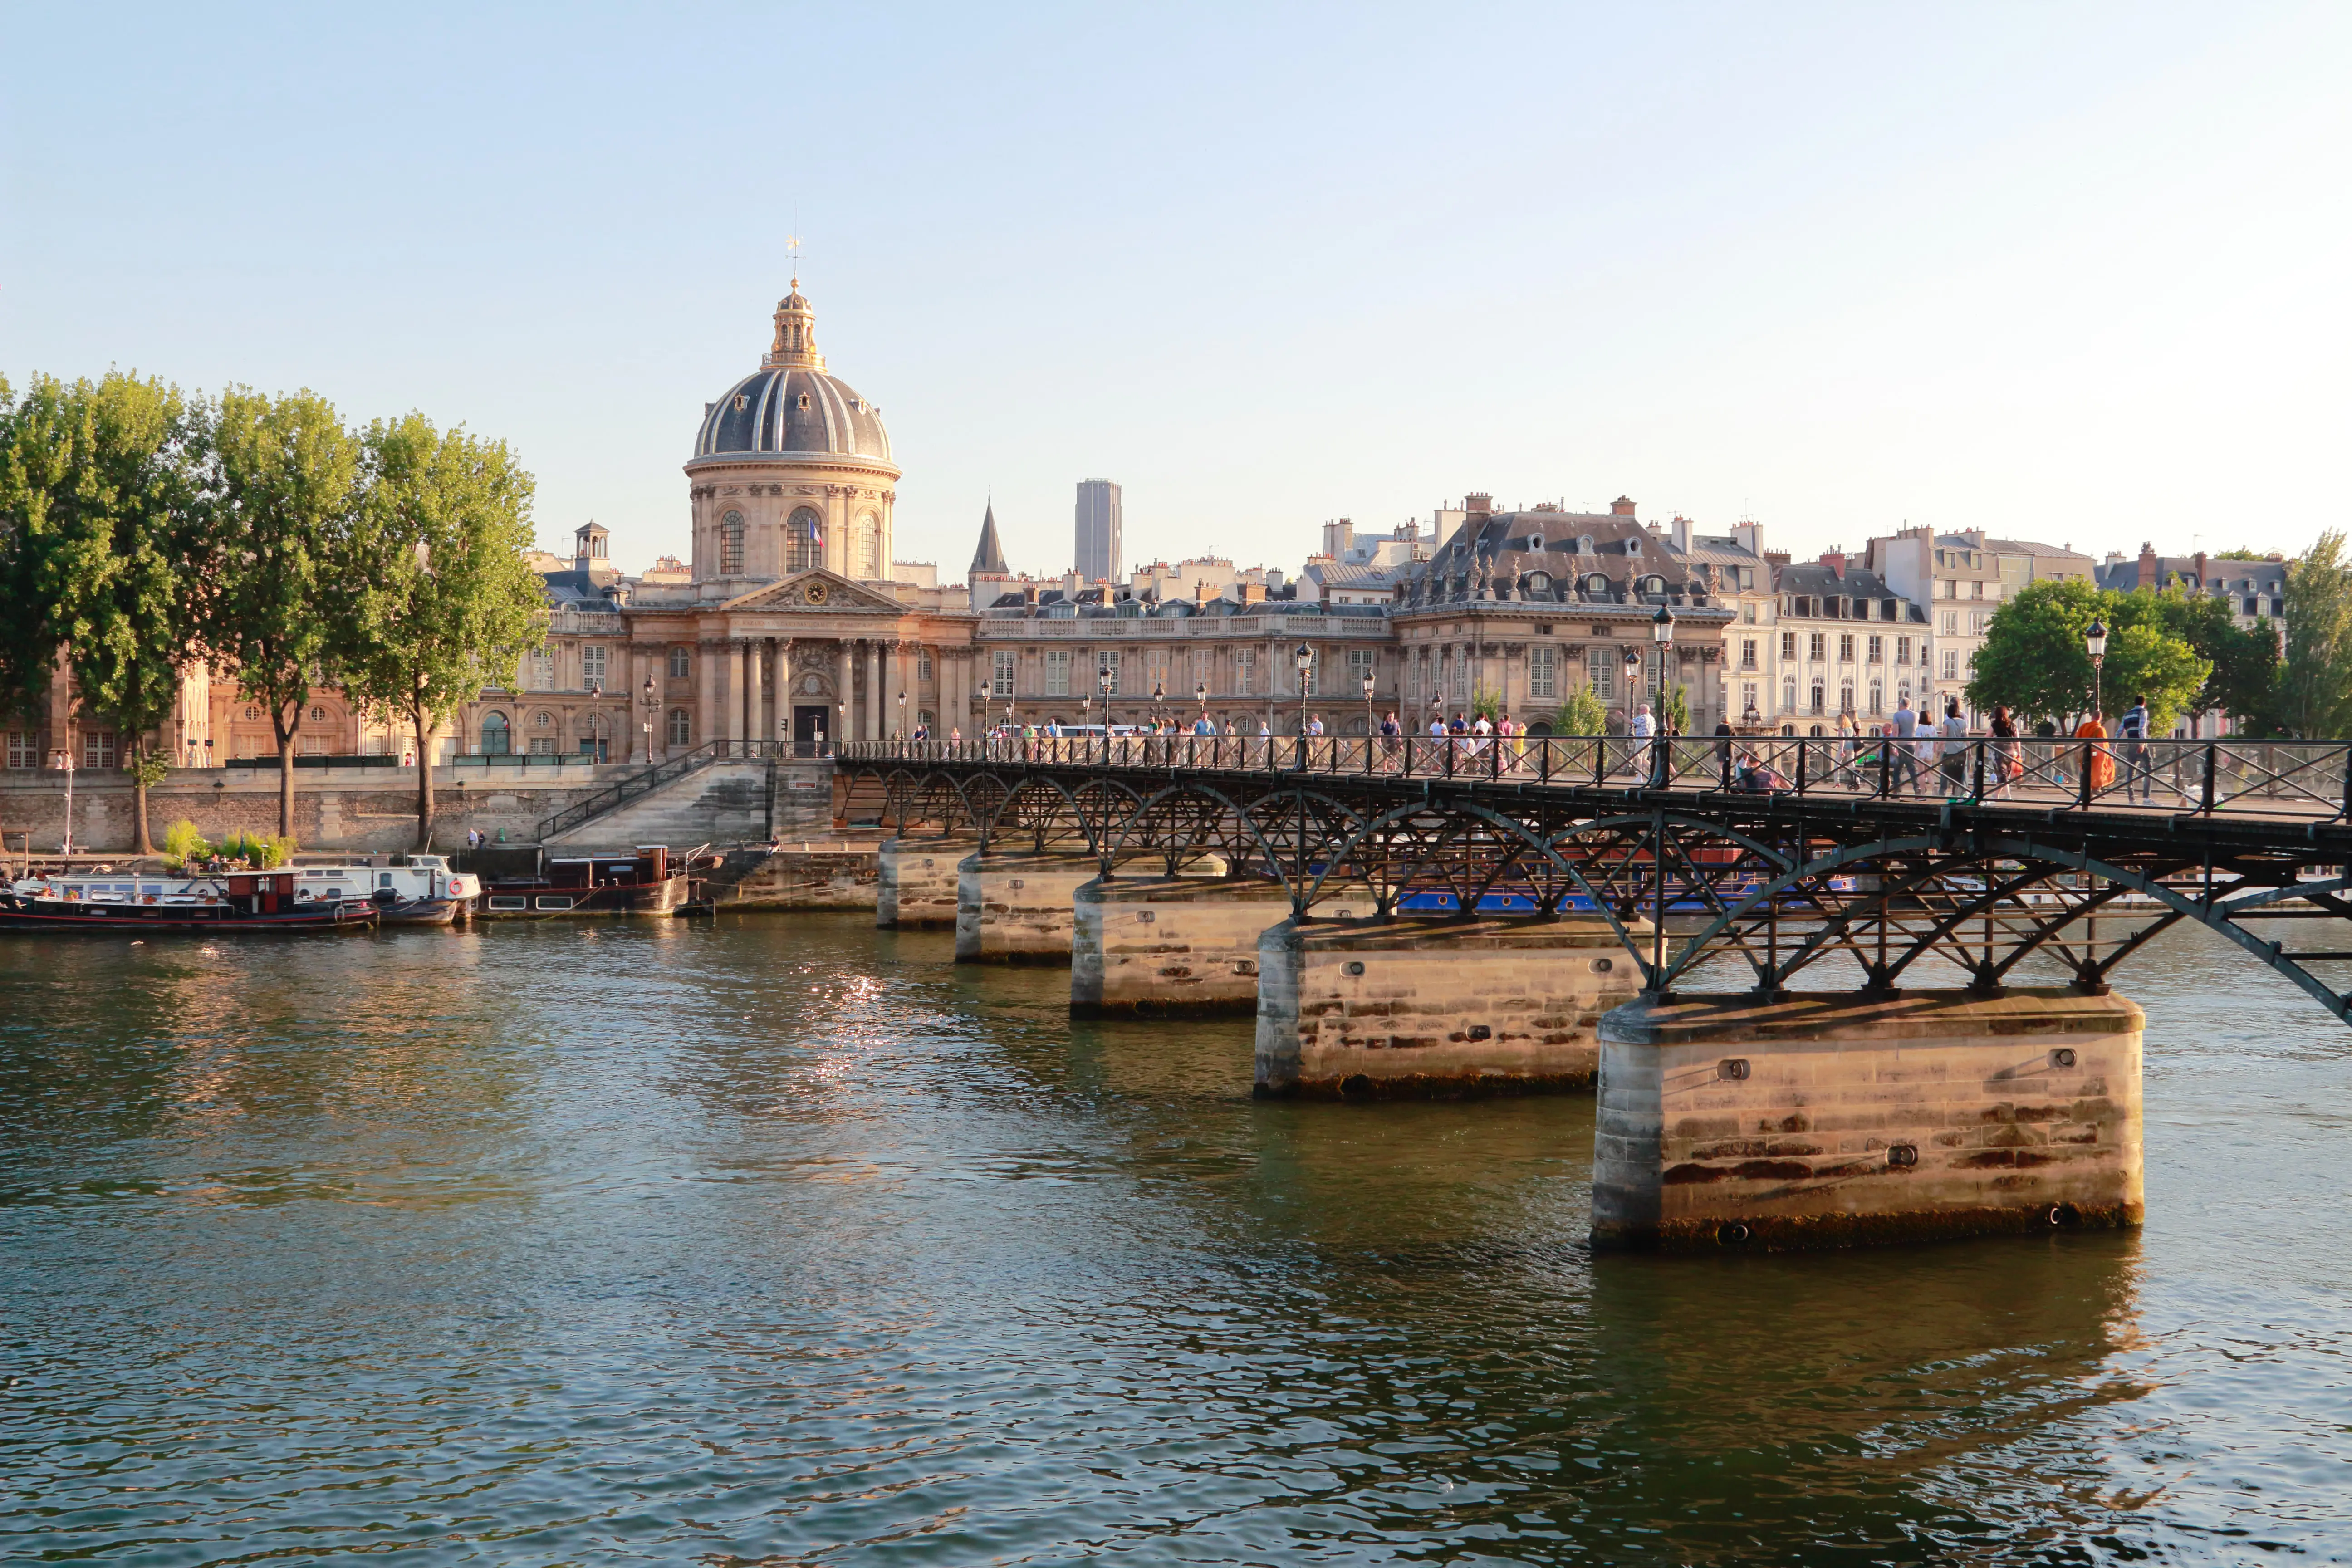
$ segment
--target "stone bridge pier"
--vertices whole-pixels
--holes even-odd
[[[1446,916],[1281,921],[1260,938],[1255,1092],[1261,1097],[1402,1098],[1591,1089],[1600,1068],[1599,1020],[1640,986],[1640,973],[1605,918],[1576,915],[1548,919]]]
[[[1260,936],[1290,914],[1290,897],[1278,882],[1249,878],[1122,875],[1087,881],[1075,890],[1071,1012],[1074,1016],[1251,1015],[1258,1005]]]
[[[885,840],[877,855],[877,926],[885,929],[952,928],[957,924],[961,863],[977,850],[977,838],[898,838]]]
[[[1100,876],[1100,863],[1094,856],[1025,852],[976,851],[961,859],[957,868],[956,962],[1054,965],[1071,964],[1076,927],[1076,896],[1079,888]],[[1194,878],[1221,877],[1227,868],[1223,860],[1212,855],[1181,868]]]
[[[2056,1226],[2133,1226],[2142,1222],[2141,1009],[2119,995],[2058,988],[1983,993],[1920,990],[1886,998],[1848,994],[1699,995],[1627,1002],[1602,1019],[1591,1239],[1599,1247],[1830,1247]]]

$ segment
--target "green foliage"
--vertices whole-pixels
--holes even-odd
[[[485,686],[513,687],[525,652],[544,641],[549,617],[543,585],[523,557],[533,538],[529,516],[534,483],[503,443],[481,442],[459,428],[441,434],[420,414],[375,423],[364,436],[363,490],[343,545],[338,575],[351,585],[348,614],[338,622],[331,657],[352,698],[365,710],[405,724],[416,735],[419,775],[417,847],[427,847],[432,813],[429,735],[438,723]]]
[[[2236,625],[2229,600],[2209,595],[2192,595],[2175,589],[2155,595],[2153,608],[2156,620],[2167,631],[2182,639],[2211,667],[2205,684],[2188,703],[2189,712],[2200,714],[2219,708],[2231,714],[2242,732],[2266,733],[2275,730],[2274,711],[2279,661],[2277,637],[2266,627],[2243,628]],[[2126,607],[2140,605],[2144,596],[2137,594],[2126,597]]]
[[[274,399],[233,386],[219,401],[210,481],[215,507],[208,541],[212,570],[202,618],[205,641],[236,674],[241,695],[268,712],[281,754],[280,833],[292,832],[293,747],[316,675],[332,681],[335,630],[349,613],[350,584],[334,574],[339,556],[345,559],[360,489],[362,447],[325,400],[307,391]]]
[[[2270,560],[2270,556],[2265,552],[2244,549],[2233,549],[2221,552],[2210,558],[2214,560],[2259,562]]]
[[[1687,691],[1679,681],[1670,680],[1665,685],[1657,710],[1663,731],[1671,734],[1687,734],[1689,726],[1689,713]]]
[[[1580,737],[1596,737],[1607,733],[1607,708],[1588,687],[1579,685],[1554,710],[1551,720],[1554,735]]]
[[[289,864],[294,854],[299,847],[290,836],[278,835],[258,841],[261,868],[273,868]]]
[[[2167,628],[2160,597],[2145,590],[2127,595],[2097,589],[2079,580],[2031,583],[1995,611],[1966,692],[1969,703],[1983,712],[2003,703],[2025,721],[2063,721],[2090,710],[2095,679],[2083,634],[2094,620],[2105,622],[2110,633],[2100,687],[2105,710],[2120,713],[2137,694],[2147,696],[2153,728],[2159,732],[2192,706],[2211,673],[2212,664],[2182,637]]]
[[[2352,564],[2346,561],[2344,533],[2330,530],[2321,534],[2308,552],[2288,567],[2285,584],[2286,650],[2278,685],[2277,715],[2281,727],[2292,735],[2311,740],[2352,735]]]
[[[1470,707],[1470,714],[1473,720],[1482,716],[1491,722],[1499,716],[1502,704],[1500,692],[1481,687],[1474,690]]]
[[[191,819],[183,818],[174,822],[164,836],[164,851],[167,856],[183,862],[200,862],[209,858],[215,851],[214,847],[205,840]]]

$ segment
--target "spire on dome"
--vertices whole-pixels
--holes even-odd
[[[767,368],[793,368],[823,372],[825,363],[824,356],[816,351],[814,334],[814,313],[807,300],[799,292],[796,268],[788,295],[780,301],[773,317],[775,328],[771,348],[762,363]]]
[[[971,575],[1011,575],[1002,550],[993,519],[992,499],[986,510],[977,548],[970,570]]]

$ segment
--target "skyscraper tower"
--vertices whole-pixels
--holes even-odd
[[[1075,545],[1075,569],[1083,581],[1116,579],[1123,573],[1122,506],[1120,485],[1103,478],[1080,480],[1076,492]]]

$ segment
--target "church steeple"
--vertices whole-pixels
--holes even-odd
[[[822,372],[826,361],[816,350],[814,334],[814,313],[807,300],[799,292],[797,275],[793,276],[789,295],[780,301],[774,315],[775,331],[770,351],[762,362],[767,368],[795,368]]]
[[[975,553],[970,570],[971,575],[1011,575],[1002,550],[993,519],[992,500],[988,505]]]

